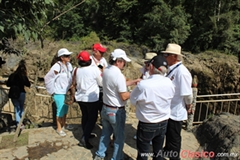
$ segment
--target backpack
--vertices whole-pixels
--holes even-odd
[[[58,78],[59,74],[57,74],[57,75],[53,72],[55,71],[50,69],[50,71],[48,71],[48,72],[44,77],[44,81],[47,92],[51,95],[55,93],[54,92],[55,80]],[[61,64],[59,62],[55,62],[58,63],[60,65],[60,69],[59,73],[61,72]]]

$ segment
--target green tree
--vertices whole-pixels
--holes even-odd
[[[0,23],[0,37],[15,38],[19,35],[19,34],[24,36],[25,40],[29,40],[30,38],[37,39],[41,38],[41,27],[43,27],[45,21],[43,20],[47,18],[46,13],[48,7],[53,7],[54,5],[53,1],[51,0],[15,0],[17,1],[11,0],[0,0],[0,16],[1,14]]]
[[[180,4],[175,6],[171,6],[166,3],[162,0],[152,0],[148,1],[144,0],[141,0],[139,6],[139,15],[143,15],[138,17],[138,23],[136,27],[137,29],[135,35],[140,41],[140,43],[143,43],[150,47],[154,50],[160,50],[164,48],[168,42],[174,42],[180,44],[184,43],[188,37],[190,29],[190,25],[188,23],[188,19],[189,15],[185,12],[184,8]]]
[[[238,45],[240,41],[239,36],[239,24],[240,20],[239,16],[240,0],[217,0],[211,1],[197,0],[192,1],[185,1],[185,7],[187,12],[192,15],[191,22],[191,34],[188,39],[184,45],[187,48],[191,51],[199,52],[211,49],[217,49],[231,53],[239,52],[239,48]]]

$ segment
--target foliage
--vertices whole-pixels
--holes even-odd
[[[1,0],[0,3],[0,12],[1,16],[0,21],[0,37],[15,38],[16,38],[18,34],[22,34],[27,42],[30,38],[37,39],[41,38],[41,28],[44,24],[46,17],[47,19],[46,13],[46,9],[50,6],[54,7],[54,3],[50,0],[19,0],[15,1],[9,0]]]
[[[16,38],[18,34],[23,34],[27,41],[29,38],[40,39],[42,42],[44,38],[49,37],[55,40],[60,40],[77,41],[82,40],[92,33],[96,33],[100,40],[106,42],[110,40],[114,40],[118,42],[123,42],[140,45],[145,45],[155,51],[164,49],[168,42],[180,44],[185,51],[198,52],[208,50],[220,50],[229,53],[236,54],[240,52],[239,41],[240,43],[240,0],[215,0],[211,1],[199,0],[190,1],[170,0],[122,0],[118,1],[106,0],[22,0],[15,1],[5,0],[0,0],[1,17],[0,22],[0,36]]]

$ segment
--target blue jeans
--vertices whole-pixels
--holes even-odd
[[[15,119],[17,124],[17,126],[24,112],[24,104],[26,96],[26,93],[25,92],[21,92],[20,95],[21,96],[17,99],[12,99],[11,97],[11,100],[14,106],[15,112]]]
[[[147,123],[141,122],[139,121],[137,129],[137,147],[138,153],[137,160],[146,160],[148,159],[148,155],[145,153],[149,153],[150,143],[150,141],[152,141],[153,153],[153,160],[162,160],[162,149],[168,121],[167,120],[157,123]]]
[[[96,155],[102,158],[106,157],[105,156],[105,153],[110,142],[110,137],[113,133],[115,138],[114,141],[114,149],[113,154],[111,160],[123,160],[124,157],[123,150],[125,135],[124,136],[125,129],[126,113],[125,109],[112,108],[106,107],[104,104],[101,112],[102,122],[102,134],[100,138],[99,147],[97,153],[96,151]]]

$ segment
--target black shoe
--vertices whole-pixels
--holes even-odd
[[[92,146],[89,142],[86,142],[86,146],[84,146],[88,149],[92,149],[93,148],[93,144]]]
[[[78,146],[80,146],[85,147],[86,145],[85,140],[83,138],[79,141]]]
[[[79,141],[78,146],[84,147],[88,149],[92,149],[93,147],[88,141],[86,142],[83,138]]]

